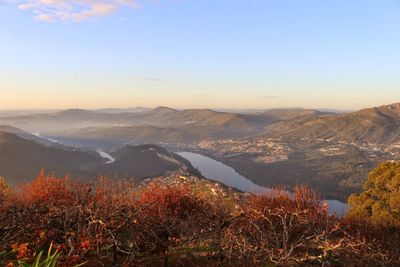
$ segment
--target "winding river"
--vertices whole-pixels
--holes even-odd
[[[213,159],[200,154],[189,152],[178,152],[178,154],[187,160],[191,162],[191,164],[201,172],[203,176],[207,177],[209,179],[220,182],[228,186],[236,188],[242,191],[248,192],[259,193],[267,192],[271,189],[264,187],[260,186],[254,183],[250,180],[236,172],[234,169],[220,162]],[[337,200],[325,200],[329,207],[329,212],[336,215],[341,216],[347,211],[348,207],[346,203],[341,202]]]
[[[81,147],[82,145],[82,143],[76,142],[67,142],[62,140],[58,140],[45,136],[43,136],[39,133],[34,133],[34,135],[38,137],[53,143],[63,144],[65,145]],[[103,158],[107,160],[105,163],[106,164],[110,164],[116,161],[114,157],[113,157],[108,153],[101,149],[97,149],[96,152]]]
[[[238,189],[246,192],[261,193],[270,191],[271,189],[255,184],[249,179],[239,174],[232,168],[223,163],[203,155],[197,153],[187,152],[178,152],[178,154],[187,160],[207,178]],[[335,200],[325,200],[329,207],[329,211],[333,214],[334,213],[339,216],[344,215],[348,208],[348,204]],[[96,147],[96,150],[99,155],[107,160],[105,164],[113,163],[115,160],[111,155],[104,151],[98,143],[94,142],[90,147]],[[54,143],[58,143],[76,146],[81,146],[84,144],[78,141],[58,140],[48,137],[40,135],[40,133],[36,133],[35,135]],[[86,142],[85,145],[90,146]]]

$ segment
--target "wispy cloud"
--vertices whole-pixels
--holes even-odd
[[[278,96],[270,95],[266,95],[268,96],[263,96],[262,99],[274,99],[278,98]]]
[[[78,22],[90,19],[109,15],[116,12],[122,7],[139,8],[140,6],[136,0],[22,0],[17,2],[18,9],[33,12],[35,19],[46,22],[69,21]]]
[[[167,79],[156,77],[134,77],[133,79],[137,81],[150,82],[167,82]]]

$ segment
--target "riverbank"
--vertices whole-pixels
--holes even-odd
[[[192,166],[196,168],[201,172],[203,176],[211,180],[217,181],[222,183],[228,186],[233,187],[245,192],[256,193],[268,192],[272,190],[267,187],[260,186],[254,183],[249,179],[239,173],[231,167],[213,158],[206,156],[202,154],[191,152],[175,152],[190,162]],[[335,214],[339,216],[343,216],[348,209],[348,205],[345,203],[338,200],[328,200],[323,200],[328,204],[330,213]]]

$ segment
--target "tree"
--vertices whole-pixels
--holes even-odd
[[[391,226],[400,226],[400,163],[387,162],[382,164],[372,171],[371,171],[367,180],[364,185],[364,191],[360,194],[354,194],[349,197],[348,202],[350,206],[349,216],[356,216],[363,219],[370,220],[372,223]]]

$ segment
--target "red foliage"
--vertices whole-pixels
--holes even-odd
[[[28,257],[29,255],[30,250],[28,249],[28,245],[27,243],[21,244],[15,243],[11,246],[12,250],[13,250],[17,253],[16,258],[18,259],[22,259]]]
[[[28,204],[44,203],[53,205],[57,206],[64,205],[70,205],[74,203],[75,195],[73,191],[72,184],[68,176],[63,179],[56,178],[52,175],[50,176],[46,175],[45,171],[43,168],[39,174],[33,182],[22,185],[18,195],[20,199]]]
[[[195,213],[202,212],[207,205],[207,201],[199,197],[192,188],[186,185],[169,186],[165,186],[154,183],[152,183],[145,187],[140,194],[137,204],[142,207],[146,207],[147,216],[157,217],[158,220],[172,219],[185,220]]]
[[[85,183],[45,175],[44,170],[33,182],[25,185],[15,192],[12,204],[0,203],[0,251],[15,250],[19,258],[30,257],[37,251],[46,250],[51,243],[62,253],[61,266],[69,266],[89,260],[89,266],[112,265],[123,262],[135,266],[142,265],[159,266],[164,259],[172,258],[176,266],[199,265],[214,265],[218,262],[230,266],[239,266],[244,264],[263,265],[271,262],[285,266],[304,265],[348,266],[379,265],[395,266],[400,264],[399,252],[400,229],[378,228],[353,218],[339,218],[329,215],[314,191],[304,186],[296,188],[291,195],[279,188],[268,194],[231,196],[227,194],[215,194],[215,190],[207,193],[205,188],[179,183],[151,183],[138,189],[132,181],[112,181],[104,177],[92,183]]]

